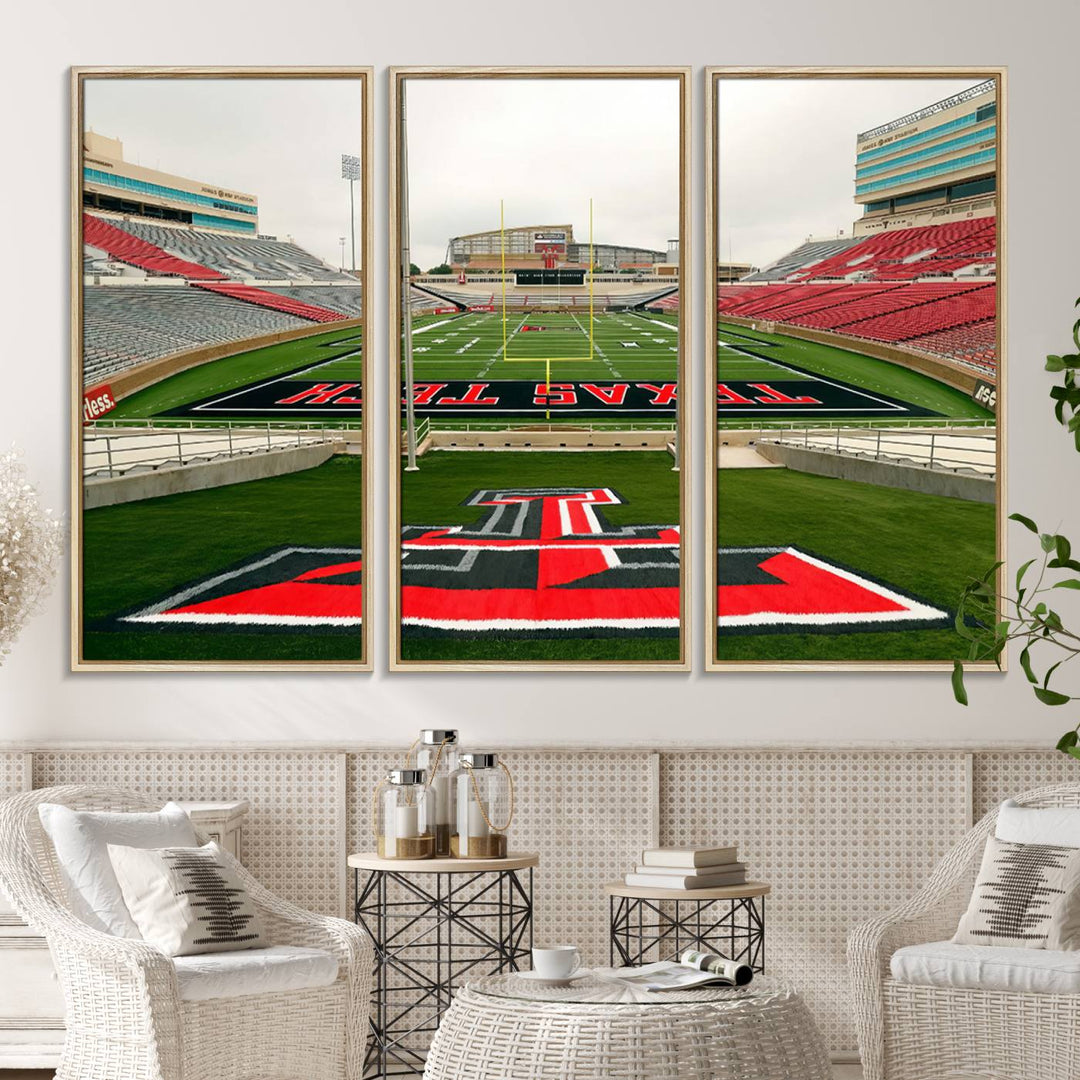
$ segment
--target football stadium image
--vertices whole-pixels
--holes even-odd
[[[997,78],[734,78],[715,71],[710,78],[714,124],[714,254],[737,255],[748,269],[733,280],[723,265],[714,267],[715,480],[714,643],[710,665],[939,663],[967,656],[967,643],[955,627],[955,605],[967,583],[989,571],[996,559],[999,454],[996,409],[999,362]]]
[[[128,663],[263,665],[364,666],[364,289],[366,194],[361,154],[365,138],[365,87],[362,73],[350,78],[206,79],[83,78],[79,355],[82,385],[79,523],[81,623],[75,663],[87,667]],[[331,134],[289,132],[290,165],[281,164],[283,146],[261,119],[298,115],[320,109]],[[149,158],[169,163],[169,171],[139,164]]]
[[[571,665],[619,664],[684,665],[681,429],[683,345],[679,305],[681,220],[680,77],[653,80],[513,80],[496,89],[490,79],[399,79],[398,94],[408,93],[408,126],[399,127],[400,225],[400,439],[398,608],[395,663],[408,667],[443,664]],[[530,114],[529,131],[506,137],[515,126],[491,118],[506,146],[487,176],[470,169],[460,181],[433,166],[481,153],[489,129],[448,134],[438,119],[451,103],[465,116],[475,98]],[[625,137],[628,158],[616,168],[603,146]],[[619,97],[629,104],[608,120]],[[642,137],[641,116],[650,117],[651,129]],[[596,121],[611,127],[598,139]]]

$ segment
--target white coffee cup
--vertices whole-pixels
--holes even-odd
[[[532,968],[541,978],[560,979],[567,979],[581,968],[581,957],[577,947],[570,945],[560,945],[548,947],[532,947]]]

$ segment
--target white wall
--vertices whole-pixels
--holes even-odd
[[[1074,54],[1080,18],[1072,0],[967,3],[771,0],[762,4],[554,1],[519,18],[515,6],[490,2],[358,3],[354,0],[267,0],[245,5],[193,0],[174,5],[38,0],[5,6],[2,104],[4,161],[0,169],[0,293],[4,376],[0,385],[0,444],[18,441],[49,503],[66,505],[68,489],[68,64],[373,64],[376,68],[376,270],[372,312],[385,312],[387,66],[391,64],[694,64],[694,388],[700,395],[703,366],[702,158],[704,65],[1009,65],[1009,505],[1066,532],[1080,532],[1080,458],[1050,421],[1043,354],[1067,350],[1073,300],[1080,294],[1077,108]],[[0,740],[320,741],[398,745],[424,722],[468,728],[471,744],[679,744],[874,742],[1045,744],[1067,724],[1066,712],[1034,705],[1019,671],[972,679],[970,709],[953,705],[946,676],[925,674],[701,674],[703,633],[694,635],[694,675],[356,675],[70,674],[68,667],[67,580],[0,670]],[[386,543],[375,559],[375,661],[385,669]],[[694,545],[702,549],[702,406],[695,411]],[[376,327],[375,401],[385,395],[387,328],[381,316]],[[702,560],[694,559],[694,626],[703,621]],[[386,521],[386,459],[381,456],[376,518]],[[385,411],[376,407],[376,448],[385,446]],[[1013,534],[1016,559],[1027,558],[1025,539]]]

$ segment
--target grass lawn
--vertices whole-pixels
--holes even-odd
[[[227,660],[360,661],[360,632],[201,632],[170,629],[120,631],[92,629],[93,623],[142,604],[158,600],[184,584],[202,579],[245,559],[280,545],[362,547],[362,463],[360,458],[340,456],[314,469],[278,477],[91,510],[84,514],[83,557],[84,657],[88,660]]]
[[[411,525],[466,525],[476,522],[485,509],[461,505],[477,489],[511,486],[562,486],[611,487],[624,499],[624,504],[603,508],[604,516],[613,524],[673,524],[679,522],[679,474],[671,471],[672,458],[664,452],[494,452],[435,452],[422,456],[418,473],[401,473],[402,521]],[[530,639],[495,633],[480,640],[457,640],[450,638],[409,638],[406,633],[401,642],[402,660],[521,661],[677,661],[680,647],[677,638],[602,638]]]
[[[776,469],[720,470],[717,481],[718,541],[721,547],[795,545],[912,593],[951,611],[969,578],[980,575],[995,562],[995,506]],[[949,660],[967,655],[964,641],[950,629],[828,634],[719,634],[716,657],[731,661],[808,660]]]

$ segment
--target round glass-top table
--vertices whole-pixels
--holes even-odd
[[[829,1080],[831,1067],[823,1039],[803,999],[790,985],[761,977],[746,987],[651,991],[621,985],[614,979],[589,972],[558,986],[509,973],[470,979],[457,993],[431,1044],[424,1075],[427,1080],[486,1080],[498,1076],[527,1076],[532,1080],[757,1080]]]

